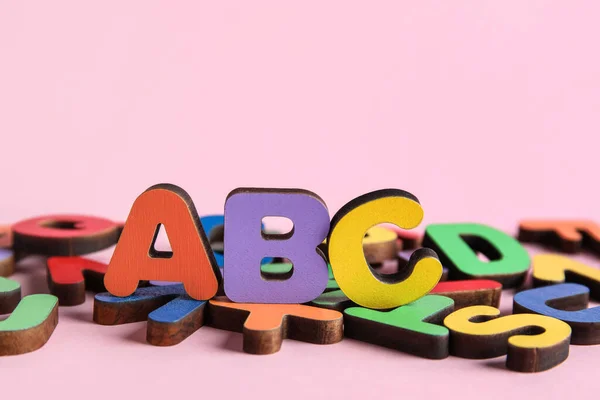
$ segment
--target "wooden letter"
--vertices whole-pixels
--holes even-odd
[[[106,290],[103,281],[108,265],[91,260],[79,257],[63,257],[58,256],[48,258],[47,263],[48,281],[50,292],[58,298],[60,306],[71,306],[85,303],[85,291],[86,289],[96,292],[102,292]]]
[[[509,315],[498,318],[500,312],[497,308],[486,306],[470,306],[454,312],[444,319],[444,324],[450,331],[450,353],[459,357],[475,359],[494,358],[507,353],[507,360],[506,364],[509,369],[522,372],[537,372],[549,369],[561,363],[568,357],[571,332],[569,325],[557,319],[545,316],[533,314],[523,314]]]
[[[129,296],[135,291],[140,280],[157,280],[182,282],[188,294],[196,300],[205,300],[214,296],[219,286],[221,275],[191,198],[182,188],[168,184],[159,184],[148,189],[138,197],[133,205],[109,265],[104,282],[108,291],[116,296]],[[154,244],[161,224],[165,227],[173,252],[155,251]]]
[[[294,304],[245,304],[233,303],[224,298],[209,301],[209,308],[210,326],[220,329],[238,332],[243,332],[244,340],[243,348],[245,352],[253,354],[271,354],[280,350],[283,339],[288,338],[316,344],[332,344],[341,341],[343,337],[343,317],[340,312],[302,305]]]
[[[530,221],[522,221],[519,226],[519,232],[518,239],[523,242],[535,242],[544,244],[558,249],[563,252],[572,253],[579,252],[584,247],[589,248],[595,252],[600,254],[600,227],[592,221],[556,221],[532,220]]]
[[[428,249],[419,249],[413,253],[407,266],[411,272],[410,276],[402,280],[399,275],[382,275],[372,269],[365,259],[362,243],[364,235],[371,226],[384,223],[393,223],[404,229],[412,229],[419,225],[423,217],[423,211],[416,197],[405,191],[394,189],[386,189],[365,194],[351,201],[339,210],[332,220],[328,240],[328,255],[335,278],[341,289],[353,302],[366,308],[383,309],[394,308],[416,300],[428,293],[438,282],[442,274],[442,267],[435,253]]]
[[[513,299],[513,313],[534,313],[556,318],[569,324],[572,330],[571,343],[581,345],[600,344],[600,307],[587,309],[589,301],[589,289],[582,285],[570,283],[555,285],[532,289],[516,293]]]
[[[58,299],[54,296],[46,294],[35,294],[24,297],[9,317],[5,320],[0,322],[0,356],[21,354],[34,351],[42,347],[48,340],[52,334],[58,322]]]
[[[225,244],[224,290],[228,298],[235,302],[262,303],[302,303],[313,300],[323,292],[328,282],[327,266],[322,254],[317,248],[326,236],[329,228],[329,214],[323,201],[314,193],[302,190],[247,189],[241,188],[230,192],[225,204]],[[286,279],[280,280],[266,279],[261,273],[261,260],[266,257],[286,257],[293,262],[293,274]],[[272,235],[262,233],[261,222],[265,216],[284,216],[293,221],[294,227],[289,234]]]
[[[407,305],[399,307],[391,311],[383,312],[360,307],[347,308],[344,312],[344,333],[347,337],[398,350],[422,357],[433,359],[442,359],[448,357],[449,330],[445,327],[437,325],[442,323],[445,317],[453,311],[454,301],[448,297],[433,295],[428,295]]]
[[[19,303],[21,299],[21,287],[19,283],[11,279],[0,277],[0,315],[5,314],[11,313],[16,308]]]
[[[439,282],[436,286],[430,293],[448,297],[454,299],[454,306],[455,310],[474,305],[485,305],[495,307],[499,306],[502,289],[502,285],[496,281],[488,280],[466,280],[464,281],[457,281]]]
[[[108,293],[102,293],[95,296],[94,307],[94,322],[103,325],[117,325],[148,320],[147,331],[147,340],[150,344],[158,346],[171,346],[179,343],[188,337],[203,325],[206,301],[195,300],[189,297],[181,284],[140,288],[132,296],[126,297],[113,296]]]
[[[451,280],[459,279],[492,279],[499,282],[505,287],[515,287],[522,283],[529,268],[530,260],[528,253],[516,240],[503,232],[488,226],[479,224],[466,223],[464,224],[441,224],[429,225],[426,229],[423,245],[431,248],[437,252],[443,265],[449,267]],[[490,261],[483,261],[478,258],[477,252],[483,253]]]
[[[28,219],[17,223],[12,227],[13,231],[14,250],[22,254],[34,254],[64,256],[70,256],[81,255],[102,250],[115,244],[119,238],[120,228],[118,224],[107,219],[90,216],[76,215],[50,215]]]
[[[533,257],[533,280],[534,286],[543,286],[553,284],[568,282],[579,283],[586,286],[590,289],[591,295],[595,300],[600,300],[600,270],[564,256],[553,254],[540,254]]]

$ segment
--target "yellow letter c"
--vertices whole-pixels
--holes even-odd
[[[398,275],[382,275],[372,270],[365,258],[363,251],[363,239],[367,230],[375,225],[383,223],[392,223],[404,229],[412,229],[418,226],[423,218],[423,210],[416,197],[405,191],[394,189],[386,189],[365,194],[351,201],[339,210],[332,219],[330,232],[327,240],[329,261],[335,278],[344,294],[354,302],[364,307],[375,309],[384,309],[397,307],[419,299],[433,289],[442,276],[442,267],[435,253],[428,249],[420,249],[414,252],[407,266],[410,275],[404,279]]]

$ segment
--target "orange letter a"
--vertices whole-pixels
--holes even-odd
[[[112,294],[121,297],[131,295],[136,289],[140,280],[157,280],[182,282],[188,295],[197,300],[206,300],[212,298],[217,292],[222,277],[191,198],[183,189],[171,184],[159,184],[149,188],[138,197],[133,205],[107,270],[104,281],[106,289]],[[161,224],[165,227],[173,252],[155,251],[154,244]]]

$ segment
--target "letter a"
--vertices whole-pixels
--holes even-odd
[[[131,295],[136,289],[140,280],[156,280],[182,282],[188,295],[197,300],[208,300],[216,294],[221,278],[215,259],[191,198],[183,189],[171,184],[160,184],[151,187],[139,196],[133,205],[109,265],[104,281],[106,288],[111,294],[122,297]],[[161,224],[166,228],[173,252],[154,250],[154,244]]]

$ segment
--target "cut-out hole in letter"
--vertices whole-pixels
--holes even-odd
[[[149,250],[149,256],[155,258],[172,258],[173,254],[172,250],[166,229],[162,224],[158,224],[157,226],[151,246]]]
[[[466,235],[459,235],[464,241],[477,255],[478,259],[487,262],[499,260],[502,258],[502,255],[494,245],[484,238],[476,236]]]
[[[66,220],[49,220],[41,223],[43,227],[62,230],[77,230],[82,228],[80,221]]]
[[[289,218],[281,216],[266,216],[262,218],[261,225],[262,223],[261,230],[263,238],[267,240],[286,240],[292,237],[294,232],[294,226],[293,222]]]
[[[261,276],[264,280],[271,281],[283,281],[288,279],[292,277],[294,270],[293,263],[289,262],[275,263],[266,263],[273,258],[263,258],[261,261]]]

